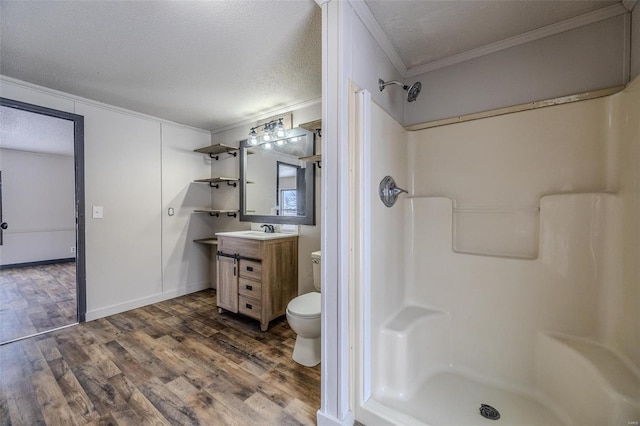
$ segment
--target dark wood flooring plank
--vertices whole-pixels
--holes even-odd
[[[273,321],[267,333],[260,331],[258,323],[245,317],[218,313],[215,304],[215,291],[207,290],[22,341],[0,347],[0,412],[12,425],[56,423],[102,425],[191,424],[214,425],[315,425],[315,415],[320,399],[320,368],[301,367],[290,359],[295,335],[283,318]],[[49,306],[31,309],[32,316],[53,308]]]
[[[167,420],[173,424],[188,425],[198,425],[202,424],[193,408],[188,405],[167,388],[162,381],[155,378],[140,386],[140,390],[144,395],[158,410]]]
[[[30,379],[33,387],[36,398],[42,411],[43,416],[47,419],[47,424],[58,425],[77,425],[77,424],[64,396],[50,371],[41,370],[32,375]]]
[[[120,394],[135,414],[133,419],[136,423],[154,425],[169,425],[169,423],[150,401],[138,390],[136,386],[123,375],[119,374],[110,378],[109,382]]]
[[[8,341],[76,322],[76,295],[75,262],[0,270],[0,342]]]
[[[63,358],[57,358],[49,361],[49,367],[67,401],[69,407],[75,418],[80,419],[85,423],[98,419],[99,415],[90,399],[87,395],[75,376]]]

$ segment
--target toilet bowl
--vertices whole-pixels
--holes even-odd
[[[320,363],[321,355],[321,294],[318,292],[311,292],[299,296],[290,301],[287,307],[286,314],[287,320],[291,328],[297,334],[292,359],[302,365],[311,367]],[[312,252],[314,287],[320,291],[320,251]]]

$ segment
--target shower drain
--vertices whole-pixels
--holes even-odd
[[[500,414],[498,410],[491,406],[486,404],[481,404],[479,411],[482,416],[488,419],[494,420],[498,420],[500,418]]]

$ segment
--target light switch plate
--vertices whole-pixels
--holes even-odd
[[[103,206],[93,206],[92,215],[93,218],[96,219],[102,219],[103,217]]]

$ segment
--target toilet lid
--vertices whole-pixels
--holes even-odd
[[[294,298],[288,305],[287,310],[292,314],[304,318],[319,317],[321,312],[321,294],[318,292],[311,292]]]

